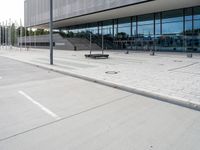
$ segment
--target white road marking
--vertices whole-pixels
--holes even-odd
[[[17,92],[26,98],[30,101],[37,106],[46,113],[57,120],[62,119],[60,117],[45,107],[41,104],[36,101],[27,94],[26,93],[22,91],[19,91]]]
[[[2,77],[0,75],[0,79],[2,79]]]

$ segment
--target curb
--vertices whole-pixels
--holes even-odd
[[[192,102],[182,99],[177,98],[164,95],[157,93],[155,93],[141,89],[135,88],[130,87],[113,83],[110,82],[97,79],[88,77],[86,76],[76,74],[61,70],[62,69],[57,69],[50,67],[52,66],[47,66],[40,64],[33,63],[29,61],[22,60],[15,58],[7,56],[3,56],[14,60],[28,64],[34,66],[47,70],[50,70],[54,72],[61,73],[61,74],[77,78],[91,82],[94,82],[103,85],[121,90],[132,93],[140,95],[154,99],[172,104],[174,104],[180,106],[198,111],[200,111],[200,103]]]

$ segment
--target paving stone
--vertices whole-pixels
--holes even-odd
[[[84,54],[88,53],[88,51],[62,51],[56,50],[54,55],[55,57],[55,62],[56,66],[66,71],[80,75],[83,75],[91,78],[95,78],[99,80],[104,80],[117,84],[134,88],[139,88],[147,91],[151,91],[156,92],[160,94],[169,96],[171,95],[177,97],[181,99],[183,98],[189,101],[199,102],[200,100],[199,96],[200,92],[199,88],[200,86],[200,54],[195,54],[193,58],[189,59],[185,57],[185,54],[163,53],[157,53],[155,57],[150,57],[148,53],[137,53],[135,52],[128,55],[124,55],[123,52],[117,52],[111,51],[105,52],[110,55],[110,59],[94,60],[84,58]],[[0,55],[3,56],[25,61],[30,62],[36,61],[42,64],[48,65],[49,59],[48,61],[49,51],[45,50],[39,50],[33,49],[27,52],[23,50],[14,49],[11,51],[1,50]],[[107,71],[117,71],[120,73],[116,75],[109,75],[105,73]]]

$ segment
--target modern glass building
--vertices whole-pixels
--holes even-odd
[[[146,51],[153,50],[159,51],[188,52],[200,52],[200,0],[167,0],[110,0],[106,1],[98,0],[56,0],[54,3],[54,28],[58,30],[60,34],[64,38],[82,38],[89,39],[91,33],[92,35],[93,42],[102,47],[102,38],[104,43],[103,46],[108,49],[116,49],[142,50]],[[25,0],[25,23],[26,27],[32,27],[36,26],[42,28],[48,28],[48,0]]]

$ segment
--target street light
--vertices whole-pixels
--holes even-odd
[[[50,0],[50,20],[49,24],[50,32],[50,65],[53,65],[53,0]]]

